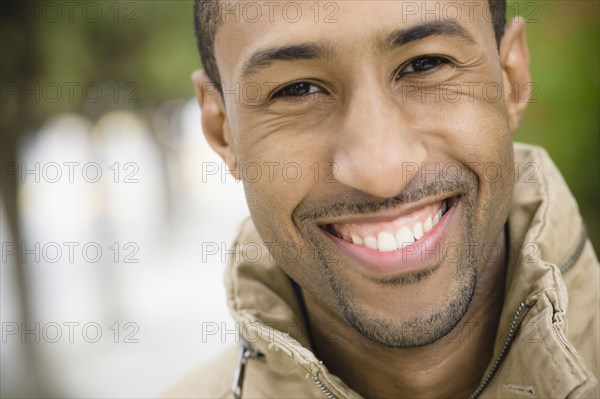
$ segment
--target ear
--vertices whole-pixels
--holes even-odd
[[[214,86],[206,73],[202,70],[196,70],[192,75],[192,80],[196,90],[197,99],[202,112],[201,118],[203,132],[209,144],[222,158],[230,171],[233,171],[235,178],[239,180],[237,165],[237,158],[235,148],[226,115],[225,108],[220,92]]]
[[[514,133],[517,129],[523,113],[526,108],[532,93],[533,86],[529,69],[529,52],[527,46],[525,35],[525,20],[521,17],[517,17],[512,19],[506,28],[500,46],[500,60],[503,71],[503,77],[505,92],[505,101],[508,113],[510,130]]]

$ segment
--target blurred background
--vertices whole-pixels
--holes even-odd
[[[191,0],[151,1],[86,1],[80,2],[2,1],[0,31],[2,196],[0,225],[2,246],[1,285],[1,397],[153,397],[201,363],[218,353],[226,343],[235,343],[234,325],[227,313],[223,283],[224,260],[213,245],[230,247],[238,225],[247,213],[241,184],[236,183],[204,140],[189,74],[200,65],[193,32]],[[600,213],[599,54],[600,1],[550,1],[509,1],[508,13],[526,16],[533,78],[537,91],[515,139],[544,146],[558,165],[578,201],[596,251],[600,246]]]

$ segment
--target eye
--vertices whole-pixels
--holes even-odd
[[[405,75],[412,74],[426,73],[431,72],[445,65],[452,64],[451,61],[446,58],[437,56],[425,56],[414,59],[410,62],[400,70],[396,76],[396,80]]]
[[[274,99],[278,98],[293,97],[301,97],[310,94],[324,91],[322,88],[314,84],[307,82],[296,82],[282,88],[282,89],[273,94],[272,98]]]

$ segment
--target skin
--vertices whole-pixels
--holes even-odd
[[[512,137],[526,105],[530,80],[523,20],[510,21],[498,50],[490,21],[464,8],[458,24],[472,39],[451,35],[431,35],[399,47],[385,48],[377,44],[392,31],[423,25],[420,15],[402,15],[402,1],[338,2],[337,23],[315,23],[312,2],[302,2],[304,17],[292,24],[278,12],[255,23],[225,21],[216,35],[215,52],[225,95],[221,96],[201,70],[193,75],[202,112],[203,131],[212,147],[221,155],[231,170],[238,166],[253,222],[281,268],[301,287],[313,333],[312,341],[315,351],[329,369],[365,397],[466,397],[476,388],[491,357],[494,339],[489,327],[497,323],[502,306],[506,240],[505,229],[514,183]],[[457,199],[456,208],[436,247],[428,249],[417,265],[383,274],[367,269],[341,249],[324,228],[329,224],[366,221],[403,213],[449,197]],[[260,49],[307,42],[328,44],[327,58],[275,61],[245,77],[243,65]],[[294,88],[303,96],[270,98],[273,94],[299,80],[311,85]],[[417,65],[413,60],[426,56],[442,57],[452,62],[431,67],[431,60]],[[434,170],[452,167],[461,172],[455,179]],[[291,257],[284,252],[285,244],[298,248],[301,256]],[[261,165],[262,176],[257,178],[246,165]],[[500,177],[490,178],[488,165],[495,165]],[[492,256],[481,248],[493,245],[500,255]],[[461,248],[457,256],[449,257],[447,248]],[[502,91],[483,91],[493,85]],[[303,171],[297,179],[295,164]],[[283,171],[283,166],[292,162],[294,166]],[[406,174],[406,165],[416,166]],[[430,271],[418,278],[421,270]]]

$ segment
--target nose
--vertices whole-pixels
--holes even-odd
[[[418,132],[411,130],[410,118],[398,102],[381,91],[377,92],[372,91],[370,95],[356,96],[350,100],[343,115],[342,129],[334,153],[334,162],[337,167],[336,179],[341,183],[353,188],[380,198],[390,198],[399,194],[415,175],[427,157],[427,151]]]

